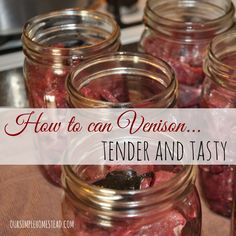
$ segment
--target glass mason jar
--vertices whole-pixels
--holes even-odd
[[[115,52],[117,53],[111,53],[83,62],[70,73],[66,81],[67,92],[68,96],[68,106],[74,108],[108,108],[117,107],[156,108],[160,108],[175,107],[177,96],[177,82],[173,71],[170,66],[163,61],[152,57],[152,56],[136,53]],[[61,170],[61,166],[49,166],[49,171],[50,175],[56,183],[60,183]]]
[[[204,63],[204,71],[206,75],[203,85],[202,94],[200,104],[202,108],[235,108],[236,106],[236,54],[236,47],[235,43],[236,37],[236,31],[232,30],[214,38],[209,46],[208,55]],[[211,209],[223,215],[227,216],[231,216],[232,206],[233,173],[233,166],[206,166],[200,168],[201,184],[203,191]]]
[[[63,218],[67,220],[73,220],[75,223],[75,228],[66,230],[64,234],[70,236],[83,235],[122,236],[126,235],[139,236],[143,235],[150,236],[156,235],[161,236],[200,236],[201,232],[201,210],[199,198],[197,191],[194,185],[195,173],[195,168],[191,166],[169,168],[167,172],[164,166],[160,166],[155,169],[155,166],[148,166],[150,172],[150,167],[155,177],[154,184],[150,187],[138,189],[119,189],[105,188],[98,185],[100,179],[112,173],[117,176],[134,174],[135,173],[145,175],[145,168],[147,171],[147,166],[139,166],[138,169],[133,166],[126,170],[119,171],[113,166],[81,166],[63,166],[63,183],[65,191],[65,195],[62,204],[62,210]]]
[[[101,57],[85,62],[75,69],[68,77],[66,84],[68,96],[68,103],[70,107],[81,108],[93,108],[97,107],[102,108],[123,107],[144,108],[160,108],[175,107],[177,98],[177,82],[173,71],[169,65],[160,59],[155,58],[151,56],[139,53],[130,53],[120,52],[118,53],[110,53]]]
[[[113,18],[103,13],[91,10],[67,9],[33,17],[27,22],[24,27],[22,36],[23,48],[25,56],[24,70],[24,74],[29,100],[30,106],[38,108],[62,108],[67,107],[66,98],[65,79],[70,71],[77,65],[83,61],[106,52],[118,51],[120,44],[120,31],[119,27]]]
[[[120,46],[120,31],[119,27],[113,18],[103,13],[91,10],[66,9],[59,11],[37,16],[31,19],[25,24],[22,37],[24,54],[25,53],[24,74],[30,107],[43,108],[62,108],[67,107],[65,80],[68,75],[73,68],[82,62],[97,55],[101,55],[106,52],[110,52],[117,51]],[[60,184],[61,166],[44,166],[43,171],[46,171],[46,176],[49,176],[53,183]]]
[[[167,2],[166,0],[147,0],[144,16],[145,29],[141,37],[138,50],[151,54],[156,57],[159,57],[168,62],[175,70],[176,76],[180,84],[179,89],[180,93],[178,103],[178,107],[198,107],[199,103],[199,98],[201,91],[201,86],[204,76],[202,68],[202,62],[207,50],[207,46],[213,37],[230,29],[234,23],[234,7],[230,0],[221,1],[219,0],[214,1],[208,0],[171,0]]]

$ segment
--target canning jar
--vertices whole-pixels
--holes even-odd
[[[113,18],[103,13],[91,10],[68,9],[60,11],[54,12],[34,17],[25,24],[22,37],[24,54],[25,53],[24,74],[30,107],[43,108],[62,108],[67,107],[65,80],[68,75],[73,68],[82,62],[97,55],[101,55],[105,52],[117,51],[120,46],[120,31],[119,27]],[[46,175],[49,175],[53,182],[59,184],[60,182],[59,178],[61,171],[61,166],[44,166],[43,170],[46,170]]]
[[[119,41],[120,31],[118,26],[111,16],[91,10],[67,9],[37,16],[31,19],[25,24],[22,35],[23,49],[25,55],[24,74],[30,106],[38,108],[62,108],[67,107],[66,100],[65,79],[70,71],[77,65],[83,61],[106,52],[118,51],[120,44],[120,39]]]
[[[180,84],[179,89],[180,93],[178,103],[178,107],[199,107],[199,98],[201,90],[201,86],[204,76],[202,68],[202,64],[208,44],[213,37],[226,31],[233,27],[234,21],[234,7],[230,0],[221,1],[201,0],[203,1],[193,0],[147,0],[144,16],[144,20],[145,28],[140,40],[139,46],[139,50],[151,54],[156,57],[159,57],[168,62],[175,70],[176,76]]]
[[[118,52],[120,53],[110,53],[99,58],[87,61],[76,68],[68,77],[66,84],[68,95],[68,103],[71,107],[80,108],[111,108],[115,107],[152,108],[160,108],[175,107],[177,98],[177,82],[172,68],[166,63],[160,59],[155,58],[149,55],[138,53]]]
[[[76,166],[63,166],[63,183],[65,191],[65,195],[62,205],[62,213],[64,219],[75,221],[75,227],[64,232],[69,236],[83,235],[122,236],[128,235],[137,236],[145,235],[150,236],[156,235],[161,236],[200,236],[201,232],[201,210],[199,198],[197,191],[194,185],[195,173],[195,169],[193,166],[177,167],[172,167],[167,170],[165,166],[129,166],[121,170],[116,166]],[[104,179],[112,178],[109,183],[110,188],[104,187]],[[140,181],[140,185],[134,186],[138,178]],[[150,185],[147,184],[149,178],[153,178]],[[131,183],[127,183],[131,178]]]
[[[206,75],[203,85],[202,93],[200,101],[200,106],[203,108],[235,108],[236,106],[236,54],[236,47],[235,43],[236,37],[236,31],[232,30],[214,38],[210,44],[207,57],[204,63],[204,71]],[[231,216],[232,206],[233,171],[233,166],[204,166],[200,167],[201,184],[205,196],[211,209],[223,215],[227,216]]]
[[[158,108],[174,107],[177,99],[177,82],[173,71],[170,66],[163,61],[144,54],[123,52],[118,52],[116,53],[111,53],[83,62],[70,73],[66,81],[66,85],[68,97],[68,105],[72,108],[105,108],[122,107],[151,108]],[[60,183],[61,170],[60,166],[53,165],[47,167],[47,171],[55,183]]]

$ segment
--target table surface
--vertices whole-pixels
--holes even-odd
[[[35,230],[36,229],[27,230],[22,230],[10,229],[9,224],[10,220],[32,219],[33,220],[57,220],[61,219],[61,201],[63,197],[63,190],[53,185],[46,180],[37,166],[0,166],[0,200],[1,204],[0,209],[0,235],[3,236],[43,236],[62,236],[62,231],[53,229]],[[203,214],[203,229],[202,236],[226,236],[230,235],[230,220],[217,215],[208,210],[203,200],[202,202]]]

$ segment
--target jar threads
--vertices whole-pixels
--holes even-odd
[[[141,108],[168,107],[174,107],[177,99],[177,82],[173,71],[169,65],[163,61],[147,55],[136,53],[120,52],[118,53],[110,53],[98,58],[95,58],[82,64],[75,70],[71,73],[67,80],[66,84],[69,97],[69,103],[73,107],[85,108],[86,107],[133,107]]]

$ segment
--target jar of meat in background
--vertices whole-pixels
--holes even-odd
[[[120,44],[119,38],[120,34],[119,27],[112,17],[102,13],[91,10],[86,10],[68,9],[34,17],[25,24],[22,37],[24,54],[25,54],[24,74],[27,88],[30,106],[38,108],[62,108],[67,107],[66,100],[65,79],[70,71],[82,61],[107,52],[118,51]]]
[[[62,205],[63,218],[75,221],[75,228],[66,230],[65,234],[69,236],[84,235],[100,235],[107,236],[112,235],[116,236],[127,235],[165,236],[169,235],[182,236],[201,236],[201,210],[199,198],[197,191],[194,185],[195,174],[195,170],[193,166],[177,167],[173,167],[166,170],[165,167],[145,166],[141,166],[137,169],[131,166],[127,169],[117,170],[117,166],[63,166],[63,183],[65,191],[65,195]],[[133,186],[138,180],[140,185]]]
[[[25,57],[24,74],[29,101],[31,107],[42,108],[62,108],[67,107],[66,91],[65,86],[65,79],[73,68],[82,62],[97,55],[101,55],[106,52],[110,52],[117,51],[120,46],[120,31],[119,27],[112,17],[96,11],[90,10],[68,9],[37,16],[28,21],[24,27],[22,38]],[[46,172],[46,176],[49,176],[53,183],[60,184],[61,167],[52,165],[43,167]]]
[[[236,37],[236,31],[233,30],[215,37],[212,41],[209,47],[208,54],[204,64],[204,71],[206,75],[204,82],[200,104],[202,108],[236,108],[236,43],[235,45]],[[231,216],[232,206],[233,172],[233,166],[206,166],[200,168],[201,184],[203,191],[211,209],[220,214],[227,216]]]
[[[85,62],[78,67],[69,75],[66,83],[68,95],[68,103],[71,107],[80,108],[111,108],[116,107],[125,108],[160,108],[175,107],[177,98],[177,82],[175,78],[174,72],[168,64],[161,60],[145,54],[120,52],[118,53],[111,53],[98,58]]]
[[[207,47],[212,38],[232,28],[234,21],[234,7],[230,0],[222,1],[214,1],[206,0],[200,1],[194,0],[190,1],[178,0],[147,0],[144,16],[145,29],[142,35],[139,46],[139,50],[151,54],[156,57],[159,57],[168,62],[175,70],[177,79],[180,83],[179,89],[180,93],[178,104],[179,107],[198,107],[202,81],[204,77],[202,66],[203,59],[206,53]]]

